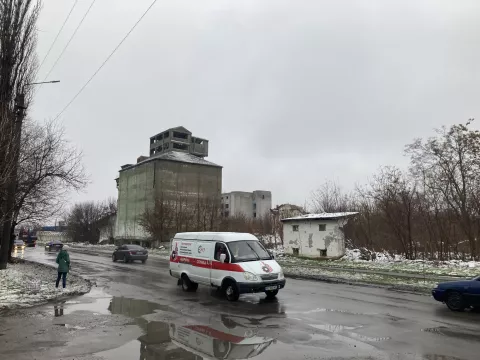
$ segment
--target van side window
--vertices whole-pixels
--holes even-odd
[[[226,254],[226,261],[230,261],[228,252],[225,244],[221,243],[216,243],[215,246],[215,250],[214,259],[218,261],[220,261],[220,255],[222,254]]]

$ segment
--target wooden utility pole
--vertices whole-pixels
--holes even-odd
[[[0,270],[6,269],[9,256],[10,244],[13,240],[12,236],[13,232],[13,218],[15,202],[15,198],[17,183],[18,165],[21,141],[22,126],[26,108],[25,103],[25,94],[17,94],[15,101],[15,114],[12,125],[14,130],[13,133],[12,146],[13,166],[12,173],[7,186],[5,208],[5,219],[2,230],[0,254]]]

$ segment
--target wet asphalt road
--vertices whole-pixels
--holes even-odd
[[[480,313],[452,313],[443,305],[435,302],[431,297],[371,288],[288,279],[286,288],[279,293],[277,301],[266,301],[263,295],[244,295],[235,303],[226,302],[216,291],[200,286],[196,293],[184,293],[168,273],[168,263],[151,257],[146,264],[136,263],[131,264],[115,263],[105,256],[95,256],[71,252],[73,270],[97,283],[89,295],[56,301],[36,308],[13,311],[0,317],[0,359],[45,359],[106,360],[215,359],[306,359],[471,360],[480,358]],[[40,249],[26,249],[24,258],[54,264],[55,254],[46,254]]]

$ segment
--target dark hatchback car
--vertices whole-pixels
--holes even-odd
[[[121,245],[113,252],[112,257],[113,262],[116,262],[118,260],[122,260],[126,263],[135,261],[136,260],[142,261],[142,264],[146,262],[148,258],[148,250],[138,245],[129,244],[131,245]]]
[[[451,281],[437,284],[435,288],[432,290],[432,294],[435,300],[445,303],[450,310],[455,311],[463,311],[468,308],[480,309],[480,276],[479,276],[471,280]]]
[[[47,243],[45,247],[45,251],[51,252],[52,251],[59,251],[63,248],[64,244],[60,241],[52,241],[48,243]]]

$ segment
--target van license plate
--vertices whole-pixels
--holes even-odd
[[[277,288],[276,284],[275,286],[269,286],[265,287],[266,292],[267,291],[272,290],[276,290]]]

